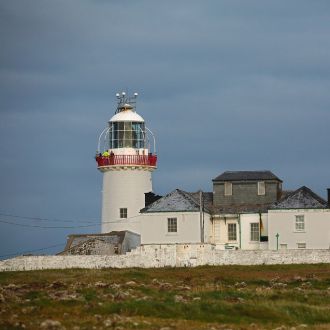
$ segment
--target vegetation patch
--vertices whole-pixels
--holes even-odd
[[[0,329],[92,329],[168,329],[262,329],[291,328],[326,329],[330,328],[330,265],[314,265],[252,266],[236,266],[184,268],[144,269],[106,269],[96,270],[77,269],[0,273]]]

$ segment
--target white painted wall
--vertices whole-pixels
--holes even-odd
[[[330,249],[330,209],[297,209],[295,210],[269,210],[268,214],[269,238],[269,249],[276,250],[276,234],[279,233],[279,249],[281,248],[281,244],[286,244],[288,249],[298,249],[297,243],[306,243],[306,249]],[[305,228],[304,232],[297,232],[295,229],[295,215],[304,215],[305,223]]]
[[[251,228],[251,223],[259,223],[260,219],[260,215],[257,213],[253,213],[255,214],[241,214],[240,218],[241,224],[241,249],[246,250],[251,250],[266,249],[268,246],[267,242],[265,243],[258,241],[251,241],[251,234],[250,236]],[[262,231],[263,236],[267,236],[268,222],[268,217],[267,213],[262,213],[261,216],[263,226]]]
[[[216,244],[219,249],[224,249],[226,245],[232,246],[246,250],[250,250],[267,249],[268,245],[267,242],[255,242],[251,241],[250,233],[250,229],[251,223],[259,223],[259,216],[258,212],[253,214],[241,214],[239,218],[237,215],[230,215],[226,216],[226,219],[217,217],[213,221],[213,237],[211,241]],[[232,223],[236,224],[236,231],[237,241],[228,241],[228,224],[232,224]],[[268,217],[267,213],[261,214],[263,227],[262,230],[262,235],[267,237],[268,227]]]
[[[140,267],[144,268],[165,267],[191,267],[205,265],[253,265],[276,264],[301,264],[330,263],[330,250],[289,250],[285,251],[239,250],[218,250],[213,244],[170,244],[158,245],[144,245],[124,255],[106,256],[102,255],[76,256],[34,256],[18,257],[6,260],[0,261],[0,271],[21,271],[26,270],[49,269],[84,268],[90,269],[101,268],[117,268]]]
[[[239,247],[239,228],[238,219],[237,215],[230,215],[232,216],[227,216],[226,219],[222,218],[217,218],[213,219],[213,235],[212,242],[217,245],[218,249],[219,248],[225,249],[225,244],[227,244],[231,246]],[[236,235],[237,239],[234,241],[229,241],[228,238],[228,224],[232,224],[232,223],[236,224]]]
[[[139,213],[140,209],[145,207],[145,193],[152,191],[152,180],[151,173],[153,169],[144,167],[118,167],[105,171],[103,174],[102,209],[102,228],[101,232],[104,233],[116,230],[128,230],[139,233],[139,223],[134,219]],[[128,208],[128,220],[120,218],[119,208]]]
[[[142,214],[139,218],[141,222],[141,244],[148,244],[187,243],[197,243],[201,242],[200,229],[200,212],[161,212],[159,213],[148,213]],[[204,236],[205,242],[210,242],[210,233],[211,229],[210,216],[204,212]],[[177,233],[168,233],[168,218],[177,218]]]

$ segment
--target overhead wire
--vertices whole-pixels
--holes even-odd
[[[73,223],[77,222],[84,223],[95,223],[95,221],[87,220],[71,220],[55,219],[43,218],[39,217],[23,216],[6,213],[1,213],[0,211],[0,216],[3,216],[15,218],[26,219],[40,221],[60,222],[68,222]]]
[[[105,221],[97,223],[85,225],[60,226],[45,226],[33,224],[25,224],[14,222],[8,221],[1,219],[0,222],[1,223],[22,227],[38,228],[47,229],[65,229],[84,228],[100,226],[101,224],[114,223],[121,223],[128,220],[138,217],[140,215],[136,215],[131,217],[113,221]],[[42,221],[55,221],[50,219],[44,218],[39,218],[20,216],[9,214],[4,213],[0,213],[0,215],[4,216],[17,218],[24,219]],[[77,222],[79,221],[75,221],[65,220],[65,222]],[[59,223],[62,220],[58,220]]]

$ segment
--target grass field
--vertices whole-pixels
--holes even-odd
[[[0,273],[0,329],[161,329],[166,330],[177,329],[330,329],[330,265],[284,265],[282,266],[237,266],[151,269],[57,270]]]

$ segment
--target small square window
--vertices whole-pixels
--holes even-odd
[[[259,182],[258,183],[258,195],[265,195],[265,182],[263,181]]]
[[[120,218],[127,218],[127,208],[120,208]]]
[[[297,243],[298,250],[299,249],[305,249],[306,247],[306,243]]]
[[[177,231],[177,218],[169,218],[167,219],[168,221],[168,232],[171,233],[176,233]]]
[[[259,231],[259,223],[250,223],[250,241],[259,241],[260,232]]]
[[[286,250],[287,248],[287,244],[280,244],[280,249],[282,250]]]
[[[224,192],[225,196],[231,196],[232,194],[232,183],[230,182],[225,182],[224,187]]]
[[[305,226],[304,215],[297,215],[295,221],[295,230],[298,231],[303,231],[305,230]]]
[[[236,241],[237,239],[237,234],[236,223],[229,223],[228,226],[228,240],[231,241]]]

